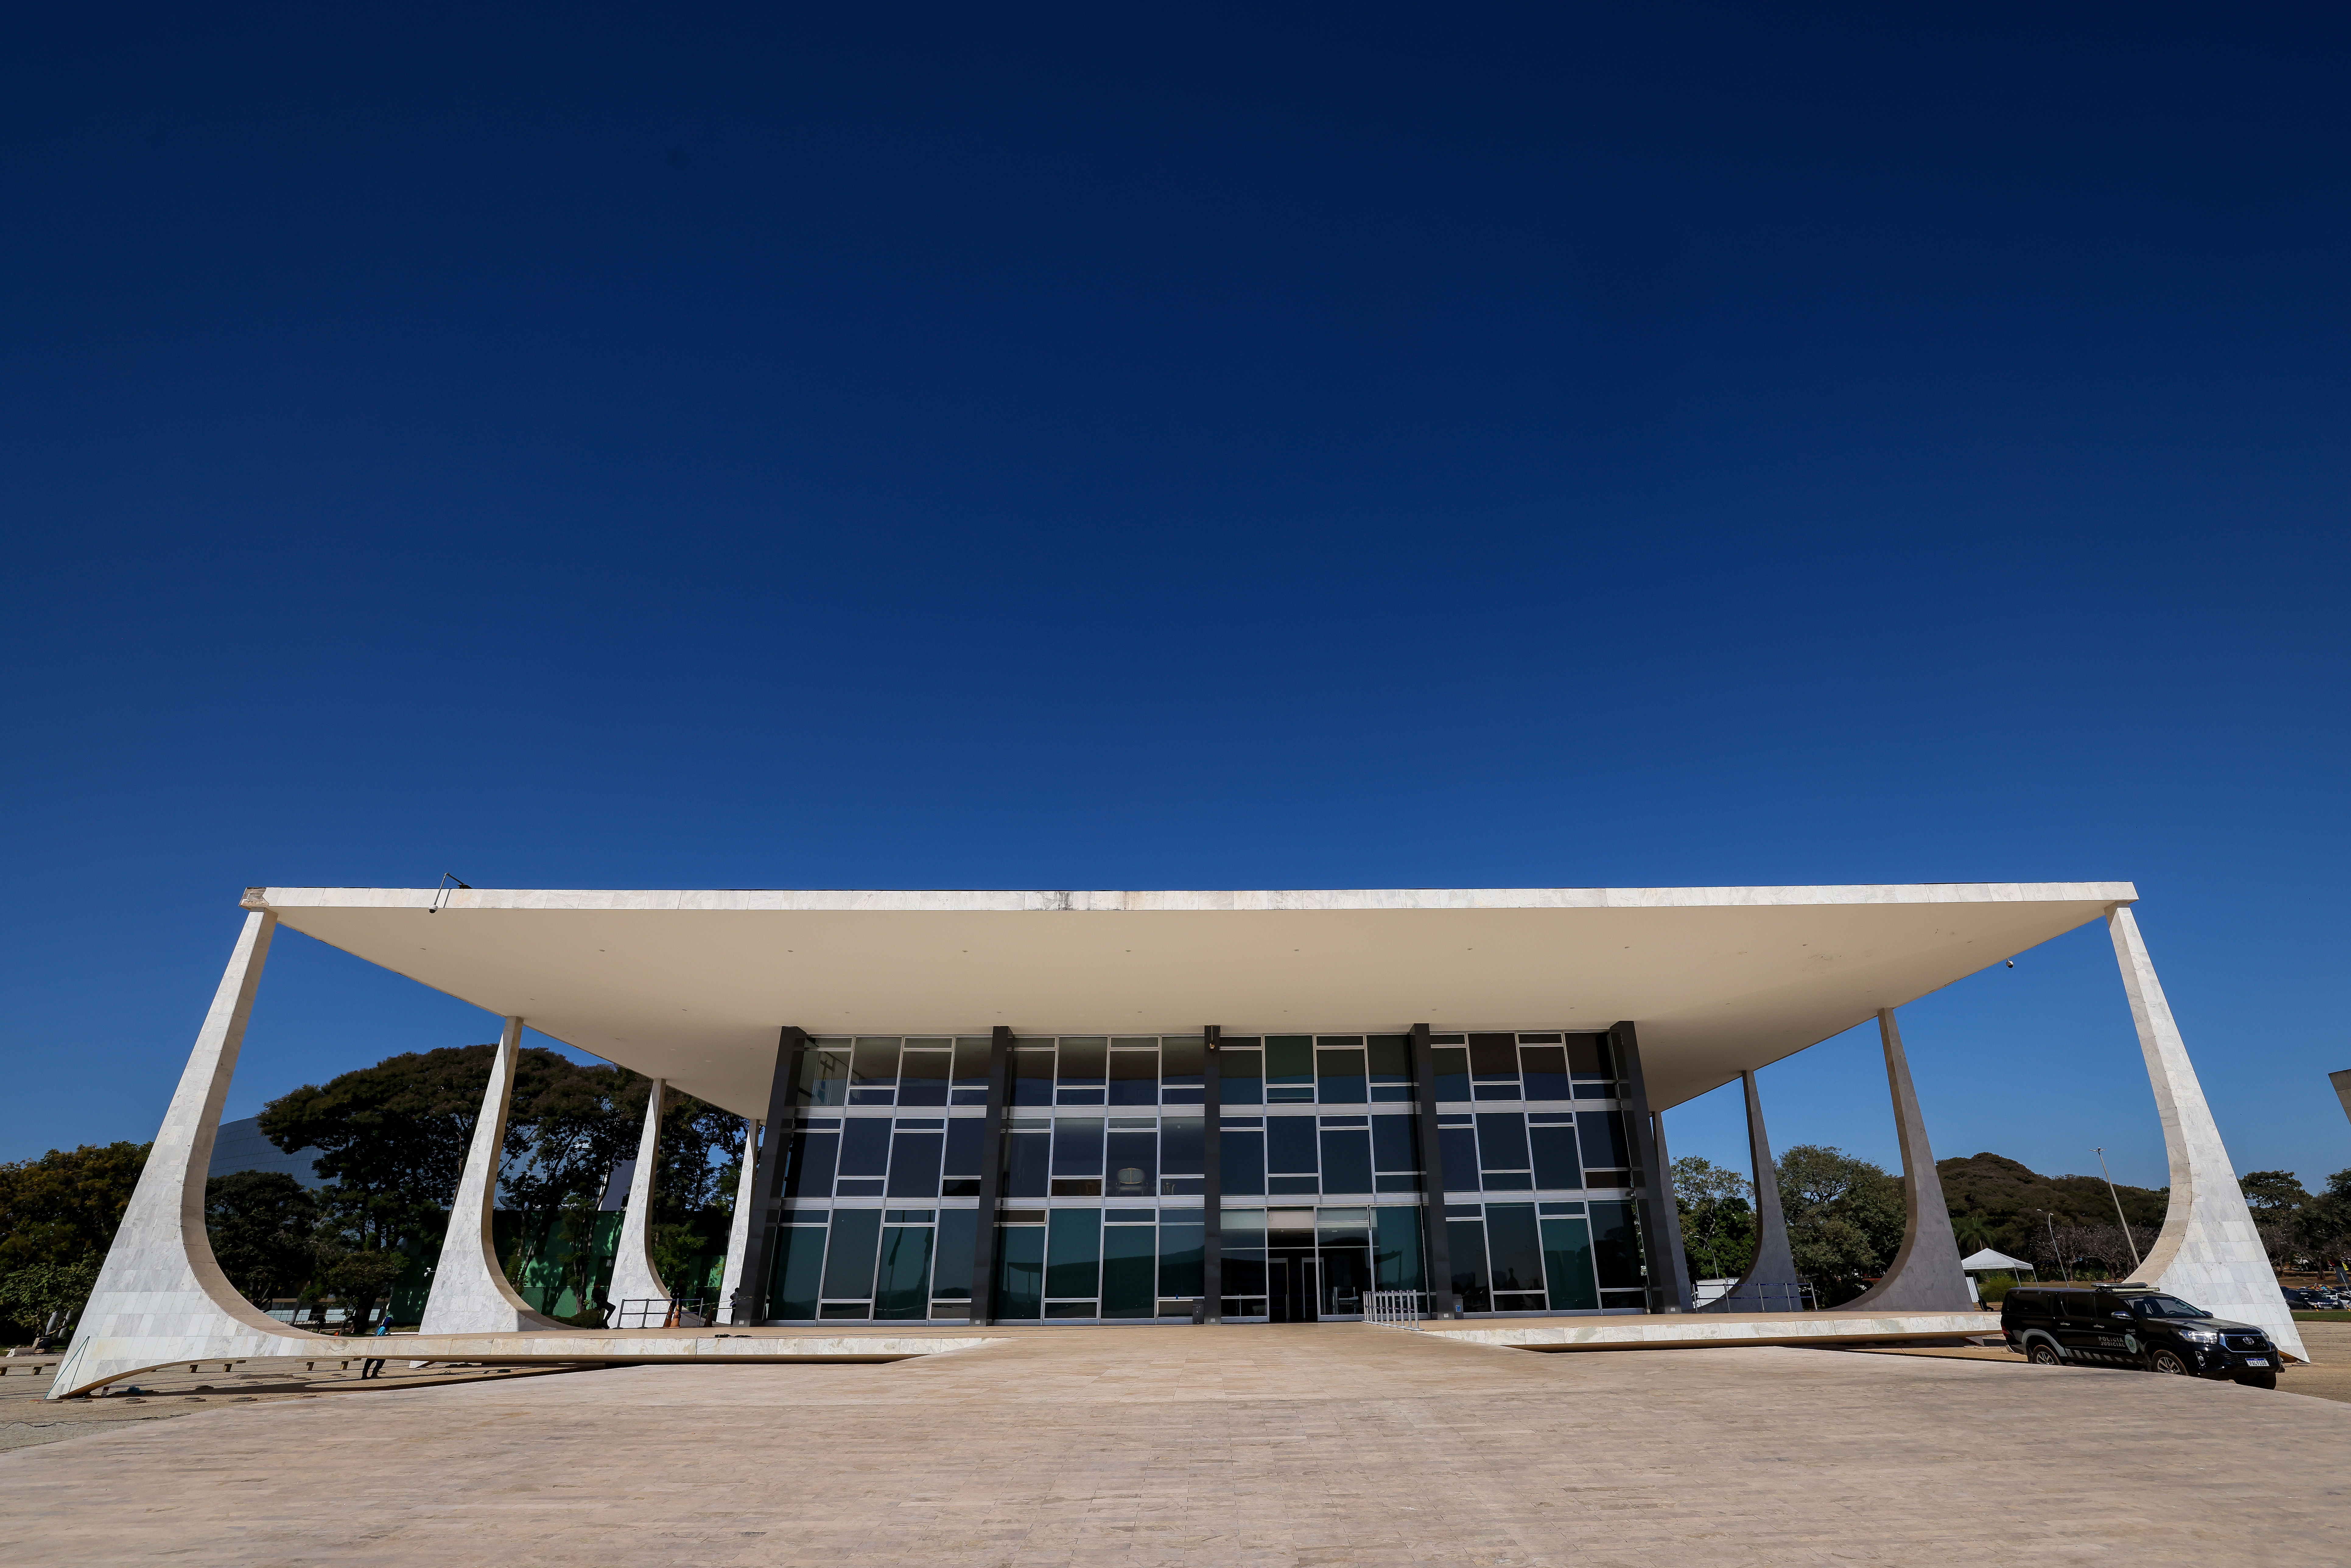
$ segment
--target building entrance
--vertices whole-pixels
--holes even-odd
[[[1319,1320],[1318,1301],[1320,1298],[1318,1260],[1311,1251],[1288,1254],[1275,1253],[1269,1259],[1270,1315],[1272,1322],[1311,1322]]]

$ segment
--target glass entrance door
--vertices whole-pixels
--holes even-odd
[[[1276,1253],[1269,1259],[1270,1315],[1272,1322],[1317,1322],[1320,1270],[1317,1259],[1311,1252]]]

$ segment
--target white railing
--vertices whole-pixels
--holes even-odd
[[[1409,1328],[1419,1333],[1418,1325],[1425,1314],[1423,1292],[1395,1290],[1392,1291],[1367,1291],[1364,1293],[1364,1319],[1366,1322]]]

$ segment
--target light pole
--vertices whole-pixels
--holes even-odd
[[[2124,1212],[2104,1158],[2102,1146],[2094,1150],[2099,1156],[2102,1173],[2109,1188],[2110,1196],[2114,1202],[2126,1242],[2134,1260],[2134,1273],[2139,1270],[2143,1261],[2137,1249],[2128,1221]]]
[[[2037,1211],[2043,1213],[2047,1226],[2053,1258],[2059,1265],[2066,1281],[2071,1283],[2070,1265],[2063,1257],[2059,1249],[2053,1228],[2053,1218],[2051,1211],[2043,1208]]]

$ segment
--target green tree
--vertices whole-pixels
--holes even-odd
[[[371,1326],[374,1303],[385,1297],[412,1262],[407,1255],[394,1250],[374,1249],[345,1249],[329,1242],[319,1249],[320,1278],[335,1301],[344,1309],[346,1333],[360,1333]]]
[[[2241,1177],[2240,1186],[2248,1206],[2261,1220],[2286,1221],[2312,1199],[2293,1172],[2273,1170],[2250,1172]]]
[[[1752,1183],[1743,1175],[1698,1156],[1686,1156],[1673,1160],[1671,1172],[1687,1265],[1694,1278],[1734,1278],[1742,1275],[1753,1260],[1756,1243],[1754,1215],[1749,1199]]]
[[[52,1313],[62,1311],[69,1316],[77,1315],[94,1287],[102,1262],[98,1257],[86,1257],[70,1263],[42,1262],[27,1265],[0,1275],[0,1319],[22,1331],[16,1337],[29,1339],[45,1327]]]
[[[1777,1163],[1781,1196],[1787,1220],[1792,1254],[1800,1276],[1813,1282],[1823,1305],[1834,1305],[1860,1293],[1870,1279],[1882,1275],[1898,1249],[1907,1225],[1901,1183],[1876,1165],[1829,1146],[1800,1144],[1786,1150]]]
[[[70,1265],[103,1260],[152,1145],[120,1142],[106,1145],[84,1145],[69,1151],[52,1150],[36,1159],[0,1164],[0,1276],[34,1264]]]
[[[2329,1176],[2325,1191],[2308,1199],[2297,1216],[2294,1227],[2298,1241],[2309,1253],[2339,1268],[2351,1260],[2351,1168]]]
[[[316,1264],[315,1234],[321,1216],[318,1197],[291,1176],[277,1172],[246,1171],[212,1177],[206,1183],[206,1221],[214,1258],[230,1281],[250,1301],[264,1306],[277,1294],[295,1291],[308,1281]]]

